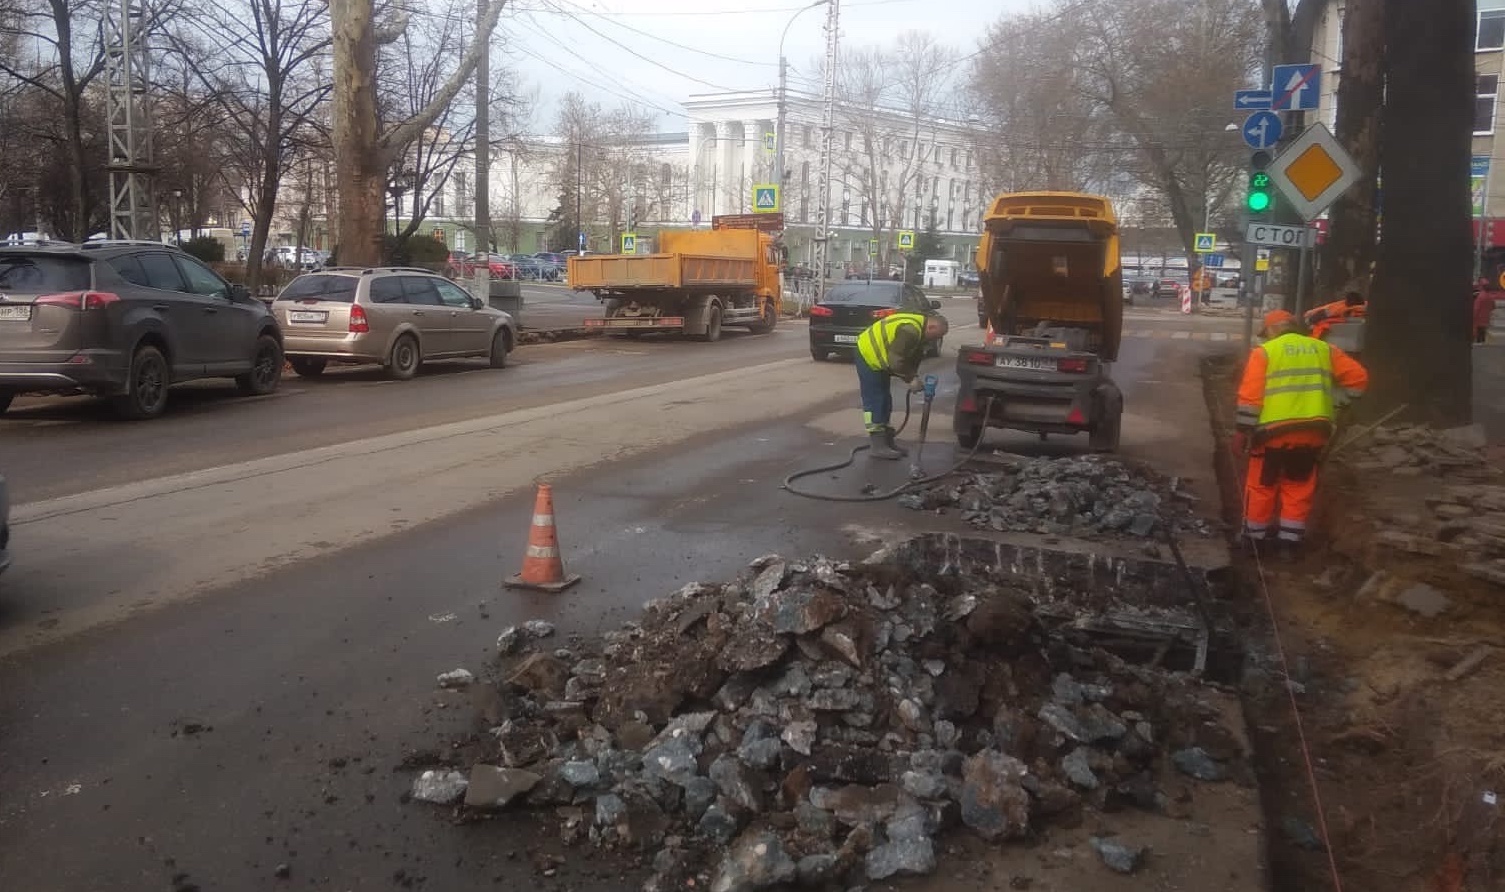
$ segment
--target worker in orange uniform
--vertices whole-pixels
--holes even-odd
[[[1237,394],[1237,429],[1234,444],[1237,452],[1249,454],[1244,497],[1244,534],[1255,543],[1266,539],[1273,524],[1277,526],[1277,540],[1292,547],[1303,541],[1316,490],[1317,467],[1323,448],[1335,430],[1336,407],[1362,395],[1368,384],[1367,370],[1337,347],[1298,332],[1294,315],[1278,309],[1263,316],[1262,344],[1251,351]]]
[[[1367,311],[1367,303],[1362,294],[1356,291],[1348,291],[1342,299],[1315,308],[1304,313],[1304,320],[1312,337],[1321,339],[1332,325],[1343,320],[1364,317]]]

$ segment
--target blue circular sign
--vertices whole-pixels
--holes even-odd
[[[1270,111],[1259,111],[1249,115],[1242,128],[1243,139],[1249,147],[1258,150],[1268,149],[1277,144],[1282,134],[1283,126],[1280,116]]]

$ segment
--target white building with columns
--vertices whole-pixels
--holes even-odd
[[[949,255],[970,264],[985,207],[992,196],[985,193],[974,147],[975,132],[962,123],[938,119],[918,120],[899,112],[858,113],[844,108],[837,114],[828,219],[834,233],[829,259],[838,264],[865,264],[871,240],[878,239],[880,259],[892,257],[898,230],[923,230],[933,214]],[[768,144],[777,128],[778,104],[776,90],[692,95],[684,104],[688,118],[691,191],[695,208],[705,221],[718,214],[751,212],[753,185],[773,182],[776,159]],[[791,262],[809,262],[818,219],[821,101],[807,95],[790,93],[787,99],[782,203]]]

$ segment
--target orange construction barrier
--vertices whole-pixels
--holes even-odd
[[[557,593],[581,581],[579,575],[565,573],[559,547],[555,523],[551,485],[539,484],[537,492],[527,547],[521,573],[506,580],[505,586]]]

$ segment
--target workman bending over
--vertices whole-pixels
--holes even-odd
[[[1352,290],[1347,292],[1343,298],[1315,308],[1305,313],[1304,320],[1312,337],[1321,339],[1333,324],[1348,319],[1365,317],[1367,310],[1367,302],[1361,293]]]
[[[898,460],[908,453],[895,442],[896,431],[890,426],[893,404],[889,377],[898,377],[908,383],[910,392],[919,392],[924,389],[918,371],[928,341],[940,340],[950,327],[944,317],[908,312],[898,312],[879,319],[858,336],[855,358],[866,429],[870,438],[870,456],[881,459]]]
[[[1251,350],[1237,395],[1237,430],[1234,443],[1238,453],[1249,453],[1244,496],[1244,534],[1255,543],[1265,539],[1278,514],[1278,540],[1293,547],[1303,541],[1316,490],[1317,465],[1323,448],[1335,430],[1335,407],[1363,395],[1368,383],[1367,370],[1337,347],[1297,332],[1295,317],[1282,309],[1264,315],[1263,344]]]

